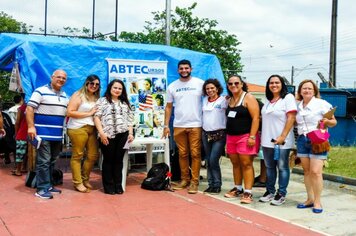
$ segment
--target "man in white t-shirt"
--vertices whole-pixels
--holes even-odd
[[[179,152],[179,162],[181,173],[181,182],[173,188],[176,190],[184,189],[189,186],[188,193],[194,194],[198,192],[201,161],[202,108],[202,88],[204,81],[198,78],[191,76],[192,69],[190,61],[186,60],[181,60],[178,64],[178,71],[180,78],[169,85],[167,91],[165,114],[165,119],[164,134],[165,137],[170,135],[169,123],[174,103],[174,119],[173,123],[174,131],[174,139],[177,145]],[[189,171],[189,155],[191,158],[191,178]]]

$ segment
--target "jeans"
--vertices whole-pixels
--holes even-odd
[[[36,160],[36,176],[37,192],[42,192],[42,193],[46,191],[53,186],[53,180],[52,175],[55,164],[60,152],[62,148],[62,141],[50,141],[42,140],[40,147],[37,151]]]
[[[202,140],[206,158],[208,183],[209,187],[214,187],[212,188],[221,187],[222,185],[221,169],[220,166],[219,161],[222,154],[224,150],[226,141],[226,136],[220,140],[208,142],[208,139],[205,131],[203,131]]]
[[[200,172],[201,160],[201,143],[202,129],[201,127],[189,128],[180,128],[174,127],[174,139],[178,148],[179,152],[179,163],[181,171],[181,180],[186,180],[184,181],[190,182],[189,166],[189,156],[191,156],[191,183],[198,185],[199,183]]]
[[[277,177],[277,167],[278,169],[278,183],[279,187],[278,191],[281,195],[286,196],[290,176],[289,163],[289,157],[290,149],[280,149],[280,157],[278,161],[274,161],[274,148],[271,148],[263,147],[264,163],[265,161],[267,176],[266,187],[268,192],[273,194],[276,192],[275,185]]]
[[[122,189],[122,178],[123,160],[125,153],[127,150],[123,148],[128,138],[128,132],[120,133],[116,134],[115,138],[109,139],[109,145],[104,145],[100,142],[100,147],[103,155],[102,172],[102,181],[105,193],[115,192],[116,191]]]
[[[68,129],[67,132],[72,144],[72,155],[70,165],[71,163],[72,177],[73,185],[77,186],[83,182],[88,182],[91,171],[94,165],[98,158],[98,140],[97,142],[95,127],[88,125],[83,126],[83,127],[75,129]],[[82,160],[86,153],[86,157],[82,166]]]

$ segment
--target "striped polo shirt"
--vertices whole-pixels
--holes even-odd
[[[34,113],[34,122],[37,134],[39,136],[44,140],[53,141],[62,141],[64,121],[66,115],[66,111],[68,102],[68,98],[65,92],[61,90],[62,91],[57,92],[51,88],[50,84],[48,84],[43,86],[36,89],[33,93],[27,105],[32,107],[35,109]]]

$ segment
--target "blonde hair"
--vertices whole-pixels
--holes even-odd
[[[89,96],[88,87],[89,83],[94,81],[97,80],[100,82],[100,80],[98,76],[93,74],[94,75],[89,75],[86,79],[82,87],[78,90],[79,96],[85,100],[85,101],[89,101]],[[100,96],[100,85],[98,89],[94,94],[95,100],[98,100]]]

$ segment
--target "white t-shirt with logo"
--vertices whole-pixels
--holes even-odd
[[[297,106],[295,98],[292,94],[287,94],[282,100],[282,98],[273,103],[267,100],[264,105],[261,111],[262,119],[261,145],[264,147],[273,148],[274,144],[271,141],[271,139],[275,139],[281,135],[287,121],[287,113],[293,111],[297,112]],[[294,147],[294,136],[293,129],[292,127],[285,140],[285,144],[280,146],[281,149],[290,149]]]
[[[200,79],[195,77],[191,77],[189,81],[184,82],[179,79],[173,82],[168,86],[167,93],[167,103],[173,103],[174,107],[174,119],[173,126],[176,127],[188,128],[189,127],[202,127],[202,89],[204,81]]]
[[[202,126],[205,131],[213,131],[217,130],[226,129],[226,117],[225,112],[228,105],[228,101],[225,96],[220,96],[216,101],[210,102],[208,101],[208,97],[204,97],[203,102],[203,124]]]

